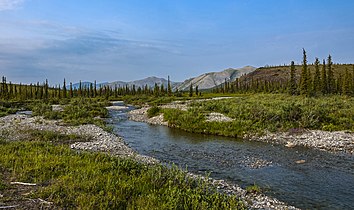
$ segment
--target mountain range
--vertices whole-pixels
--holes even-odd
[[[234,81],[241,76],[252,72],[256,70],[256,68],[251,66],[246,66],[241,68],[229,68],[224,70],[220,72],[213,72],[205,73],[196,77],[189,78],[183,82],[177,82],[171,81],[171,86],[174,90],[187,91],[192,83],[193,87],[198,86],[199,90],[208,89],[215,87],[225,82],[225,80],[230,81]],[[127,82],[121,81],[109,82],[101,83],[97,84],[97,87],[109,85],[111,88],[118,87],[123,87],[127,85],[130,87],[134,85],[137,87],[143,87],[146,85],[152,89],[156,84],[160,86],[162,83],[166,88],[169,81],[163,78],[153,77],[149,77],[144,79]],[[82,87],[89,87],[92,82],[82,82]],[[72,85],[74,89],[79,89],[79,82]]]
[[[235,68],[229,68],[220,72],[213,72],[205,73],[196,77],[191,78],[186,80],[180,84],[175,87],[176,88],[183,91],[188,90],[191,84],[195,87],[197,85],[199,90],[208,89],[215,87],[225,82],[225,80],[230,81],[235,81],[235,80],[243,75],[250,73],[256,70],[256,68],[251,66],[244,66],[246,67],[239,68],[233,69]]]

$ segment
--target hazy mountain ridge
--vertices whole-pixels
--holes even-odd
[[[127,85],[130,87],[134,85],[137,87],[143,87],[147,85],[148,87],[153,88],[155,85],[156,84],[160,86],[161,86],[162,83],[166,88],[168,84],[168,80],[164,79],[165,78],[160,78],[153,76],[152,77],[148,77],[144,79],[137,80],[128,82],[118,81],[113,82],[106,84],[114,89],[115,86],[120,87],[118,86],[122,87]],[[172,87],[173,87],[179,84],[179,82],[170,81]]]
[[[151,88],[153,88],[155,85],[156,84],[160,86],[161,86],[162,83],[165,87],[166,88],[168,84],[168,80],[164,79],[165,78],[160,78],[152,76],[153,77],[148,77],[144,79],[136,80],[127,82],[121,81],[107,82],[96,84],[96,86],[97,88],[105,86],[109,86],[110,88],[121,87],[125,87],[127,84],[129,88],[130,86],[131,88],[134,84],[136,88],[141,87],[145,87],[145,85],[146,85]],[[81,82],[81,86],[84,87],[90,87],[90,84],[94,84],[95,83],[84,81],[86,82]],[[171,81],[171,86],[173,87],[180,84],[180,82],[177,82]],[[76,83],[72,85],[74,90],[79,88],[79,83]],[[68,89],[71,86],[67,86]]]
[[[174,90],[187,91],[192,83],[193,87],[198,86],[199,90],[205,89],[209,89],[217,86],[224,83],[226,78],[227,81],[235,81],[235,79],[240,77],[243,75],[248,74],[255,71],[257,68],[250,66],[246,66],[241,68],[229,68],[219,72],[211,72],[205,73],[201,75],[187,79],[183,82],[177,82],[171,81],[171,86]],[[168,80],[164,78],[160,78],[153,76],[143,79],[126,82],[122,81],[118,81],[101,83],[97,84],[97,89],[101,86],[108,86],[112,88],[119,87],[123,87],[127,86],[132,87],[134,84],[136,88],[140,87],[144,87],[146,85],[152,89],[157,83],[160,87],[162,83],[166,89],[168,84]],[[82,82],[82,87],[89,87],[92,82]],[[72,85],[74,89],[79,89],[79,82]]]
[[[233,81],[237,78],[241,77],[242,75],[250,73],[256,70],[256,68],[251,66],[244,66],[246,67],[239,68],[233,69],[235,68],[229,68],[224,70],[220,72],[213,72],[205,73],[196,77],[190,78],[186,80],[179,85],[178,85],[174,88],[183,91],[188,90],[191,84],[195,87],[197,85],[200,90],[205,89],[209,89],[217,86],[225,82],[225,78],[228,81]]]

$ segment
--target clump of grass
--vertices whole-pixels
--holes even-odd
[[[6,116],[7,115],[17,113],[15,112],[19,109],[6,107],[0,105],[0,117]]]
[[[63,119],[65,123],[72,125],[91,124],[95,124],[100,126],[104,126],[105,124],[102,118],[104,118],[108,117],[108,111],[103,107],[108,106],[108,102],[106,101],[101,101],[93,99],[89,99],[79,98],[73,100],[66,106],[65,107],[63,113]]]
[[[28,130],[27,133],[30,134],[31,138],[30,140],[33,141],[39,141],[50,142],[56,144],[66,144],[74,142],[83,141],[87,141],[87,137],[77,135],[73,134],[66,135],[51,131],[32,130]]]
[[[258,185],[254,184],[253,185],[247,186],[246,189],[247,193],[261,193],[261,189]]]
[[[129,159],[122,159],[100,153],[76,152],[63,145],[55,146],[47,142],[40,142],[20,142],[2,143],[0,149],[0,166],[9,171],[14,180],[39,184],[43,186],[33,196],[50,201],[63,208],[92,209],[205,209],[241,209],[245,207],[237,197],[224,195],[212,190],[202,180],[193,180],[187,177],[185,173],[176,168],[169,168],[159,165],[148,166]]]
[[[105,100],[96,99],[78,98],[74,98],[69,103],[68,99],[60,101],[61,103],[65,104],[63,111],[53,111],[51,104],[41,101],[36,102],[31,105],[31,109],[33,113],[33,115],[38,116],[44,116],[45,119],[52,119],[56,120],[59,119],[63,119],[63,121],[69,125],[95,124],[102,127],[105,127],[105,123],[102,119],[108,117],[108,111],[104,108],[109,105],[109,102]]]
[[[161,109],[157,106],[154,106],[150,108],[147,110],[147,116],[150,118],[154,117],[160,114]]]

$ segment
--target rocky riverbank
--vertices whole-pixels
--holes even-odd
[[[105,152],[117,156],[127,158],[132,158],[141,162],[150,164],[160,162],[152,157],[149,157],[138,154],[125,144],[123,139],[111,133],[106,132],[101,128],[95,125],[66,126],[61,121],[51,120],[46,120],[39,116],[33,117],[26,115],[10,115],[0,118],[0,137],[12,141],[26,139],[28,134],[28,130],[51,131],[62,134],[68,135],[72,134],[81,136],[89,141],[85,142],[77,142],[71,145],[71,149]]]
[[[28,135],[28,130],[52,131],[62,134],[73,134],[82,136],[88,141],[84,142],[78,142],[71,144],[71,148],[77,150],[82,150],[103,152],[120,157],[127,158],[132,158],[140,162],[151,164],[159,163],[159,161],[151,157],[145,156],[138,154],[125,144],[123,139],[94,125],[66,126],[60,121],[46,120],[41,117],[33,117],[26,115],[11,115],[0,118],[0,137],[10,141],[16,141],[26,139],[26,135]],[[220,192],[240,197],[250,209],[296,209],[295,207],[289,206],[278,200],[259,193],[250,193],[238,186],[230,184],[222,180],[217,180],[189,173],[187,174],[192,178],[201,178],[207,181],[217,188]]]
[[[303,130],[296,132],[292,131],[275,133],[268,133],[262,136],[247,136],[246,138],[250,140],[255,141],[267,142],[275,144],[280,144],[290,148],[300,146],[317,149],[325,151],[334,152],[343,152],[349,154],[354,154],[354,133],[345,131],[337,131],[333,132],[317,130]]]
[[[290,148],[293,147],[300,146],[322,150],[332,152],[343,152],[349,154],[354,154],[354,133],[346,131],[338,131],[334,132],[317,130],[304,130],[294,129],[287,132],[269,133],[269,132],[261,136],[257,135],[247,135],[243,136],[244,139],[252,141],[257,141],[283,145]],[[147,111],[150,107],[146,106],[139,109],[133,110],[128,113],[129,119],[135,121],[144,122],[155,125],[163,125],[167,126],[168,122],[164,121],[163,114],[152,118],[148,118]],[[206,121],[211,122],[211,121],[226,122],[232,121],[232,119],[220,113],[210,113],[206,115]],[[160,106],[160,108],[170,108],[174,109],[187,110],[189,105],[192,101],[187,102],[173,102],[169,104]]]

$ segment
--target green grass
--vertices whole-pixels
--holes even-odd
[[[287,131],[290,129],[317,129],[330,131],[345,130],[354,131],[354,98],[341,96],[333,96],[314,98],[307,98],[299,96],[291,96],[283,94],[256,94],[254,95],[240,96],[230,99],[200,102],[193,103],[191,108],[187,111],[174,110],[169,109],[163,110],[165,118],[171,126],[177,127],[187,131],[201,133],[237,137],[242,137],[246,134],[260,134],[266,131],[276,132],[279,131]],[[211,112],[218,112],[234,119],[232,122],[206,122],[204,115]]]
[[[76,209],[241,209],[245,208],[238,198],[221,194],[210,188],[204,181],[187,178],[185,173],[175,167],[169,168],[159,165],[148,166],[128,159],[121,159],[100,153],[76,152],[65,145],[54,145],[46,141],[8,142],[0,141],[0,168],[7,170],[13,180],[38,184],[42,187],[31,196],[41,198],[53,202],[61,208]]]
[[[147,110],[147,116],[150,118],[154,117],[160,114],[161,110],[159,107],[155,106],[152,107]]]
[[[253,185],[247,186],[246,189],[247,193],[261,193],[261,189],[258,185],[254,184]]]
[[[94,124],[105,128],[105,122],[101,119],[108,117],[108,111],[104,108],[109,105],[109,101],[98,99],[76,98],[69,101],[69,100],[64,101],[64,111],[53,111],[50,103],[46,103],[42,101],[35,102],[30,105],[32,112],[33,110],[33,115],[38,116],[44,116],[45,119],[55,119],[53,120],[62,119],[66,124],[71,125]]]

